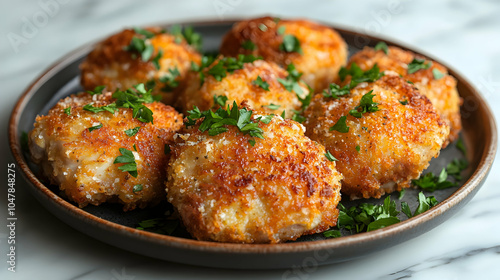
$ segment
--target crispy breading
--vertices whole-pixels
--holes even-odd
[[[91,90],[100,85],[105,85],[109,91],[113,91],[117,89],[125,90],[137,84],[151,81],[155,82],[154,90],[153,94],[162,94],[163,102],[168,105],[173,105],[178,95],[183,89],[185,76],[189,70],[192,62],[199,64],[201,60],[201,55],[184,41],[170,34],[162,32],[160,28],[148,28],[147,30],[153,32],[155,36],[147,40],[154,48],[154,52],[148,61],[143,61],[140,54],[136,51],[128,51],[124,49],[130,45],[131,41],[134,36],[141,37],[141,35],[136,34],[134,30],[127,29],[113,35],[96,45],[94,49],[83,62],[80,67],[82,72],[81,77],[81,83],[85,90]],[[172,74],[168,71],[178,69],[180,75],[175,78],[175,81],[179,82],[179,86],[172,89],[167,87],[158,79]],[[160,70],[155,67],[152,61],[161,49],[162,55],[159,60]]]
[[[250,135],[244,135],[234,126],[227,126],[228,131],[213,137],[198,130],[199,124],[189,129],[185,129],[175,136],[175,143],[171,149],[172,156],[168,166],[168,179],[166,183],[168,200],[176,207],[187,229],[196,239],[236,243],[274,243],[297,239],[301,235],[321,232],[336,224],[338,213],[336,207],[340,199],[340,181],[342,177],[336,170],[335,163],[326,159],[324,147],[304,136],[304,129],[301,124],[275,116],[269,124],[259,123],[264,132],[265,139],[254,138],[256,142],[254,146],[249,143]]]
[[[342,184],[342,192],[353,198],[367,198],[371,197],[380,198],[383,194],[409,187],[411,180],[419,177],[421,173],[429,164],[430,159],[438,156],[442,145],[449,133],[449,127],[438,115],[429,100],[403,79],[397,76],[385,76],[373,83],[362,83],[350,91],[350,95],[336,99],[317,94],[313,99],[305,114],[306,135],[322,144],[338,159],[337,168],[344,177]],[[349,112],[359,105],[362,96],[372,90],[374,95],[373,101],[378,103],[379,111],[364,113],[361,118],[354,117]],[[349,131],[345,133],[330,129],[342,116],[346,116],[346,121]]]
[[[203,111],[214,108],[214,96],[218,96],[222,95],[228,98],[227,104],[232,104],[234,100],[238,105],[245,100],[248,106],[254,110],[267,114],[281,114],[285,109],[287,117],[291,117],[294,110],[300,110],[301,104],[296,93],[288,91],[277,79],[286,79],[288,73],[274,63],[261,60],[257,60],[252,63],[245,63],[242,69],[235,70],[233,73],[228,72],[225,77],[218,81],[211,75],[207,74],[208,68],[203,71],[205,77],[203,83],[200,88],[201,81],[199,73],[193,72],[188,74],[186,90],[181,95],[178,100],[178,107],[183,108],[184,112],[191,110],[196,106]],[[304,83],[300,83],[302,91],[301,96],[303,99],[309,93],[309,89]],[[255,83],[258,77],[269,85],[268,91]],[[269,108],[270,104],[279,105],[277,109],[273,107]],[[217,64],[216,60],[212,65]]]
[[[145,104],[153,113],[154,123],[144,123],[132,117],[132,109],[121,108],[113,114],[109,112],[94,113],[84,110],[83,106],[90,103],[97,107],[113,103],[110,92],[101,95],[77,94],[61,100],[49,112],[46,116],[38,116],[29,137],[29,147],[33,161],[40,165],[42,173],[52,184],[57,185],[68,198],[83,207],[89,204],[98,205],[106,201],[122,203],[125,210],[131,210],[137,207],[143,208],[155,204],[164,198],[165,165],[168,157],[164,152],[165,145],[182,125],[182,116],[171,107],[158,102]],[[121,155],[119,148],[124,148],[133,152],[137,166],[138,178],[118,169],[122,164],[113,164],[114,160]],[[141,127],[135,136],[127,136],[125,130]],[[137,192],[132,191],[135,185],[142,185],[142,190]],[[99,125],[103,126],[90,132],[89,128]],[[70,107],[70,116],[63,110]]]
[[[341,66],[345,65],[348,56],[347,45],[341,36],[334,30],[326,26],[306,20],[276,20],[270,17],[264,17],[237,22],[233,27],[224,37],[220,49],[220,53],[227,56],[235,56],[240,53],[261,56],[266,60],[275,62],[285,68],[288,64],[293,63],[299,72],[303,73],[302,79],[317,92],[327,88],[330,83],[334,81]],[[300,43],[302,54],[297,52],[286,52],[280,49],[285,35],[294,35]],[[246,49],[242,47],[248,40],[255,44],[255,50]]]
[[[348,65],[355,63],[364,71],[368,70],[377,64],[382,72],[384,70],[386,75],[401,75],[404,79],[413,83],[422,94],[429,98],[429,99],[443,119],[450,125],[450,133],[448,138],[443,147],[447,146],[451,142],[457,139],[461,128],[461,123],[460,108],[462,101],[457,91],[455,78],[448,74],[448,70],[442,65],[434,61],[431,61],[424,57],[392,46],[388,48],[388,54],[385,54],[382,50],[376,51],[372,48],[366,47],[361,51],[353,55],[350,59]],[[408,73],[408,64],[412,62],[414,58],[425,59],[425,64],[431,62],[431,68],[419,70],[411,74]],[[433,72],[435,69],[445,75],[439,79],[434,79]]]

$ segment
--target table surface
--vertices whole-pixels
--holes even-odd
[[[379,1],[315,1],[273,1],[214,0],[204,1],[89,1],[49,0],[23,1],[2,1],[1,17],[0,68],[0,110],[3,135],[0,139],[3,167],[14,161],[8,149],[7,126],[10,113],[17,99],[30,82],[61,56],[83,44],[110,34],[128,26],[207,19],[220,20],[237,17],[270,14],[283,17],[304,17],[332,23],[359,31],[391,37],[422,50],[440,59],[463,74],[478,88],[494,110],[496,102],[500,102],[500,28],[500,3],[496,1],[413,1],[409,0]],[[419,237],[368,257],[340,264],[311,268],[306,272],[281,270],[251,271],[211,269],[165,262],[127,252],[99,242],[69,227],[50,214],[26,190],[26,184],[19,175],[16,188],[17,233],[17,264],[15,273],[8,272],[6,263],[8,228],[0,225],[0,279],[219,279],[337,279],[500,279],[500,172],[497,160],[486,182],[470,203],[445,223]],[[6,223],[7,193],[3,187],[0,196],[0,220]],[[27,25],[37,23],[36,30],[27,30]],[[2,182],[7,182],[6,172],[2,172]],[[17,34],[21,40],[11,41]]]

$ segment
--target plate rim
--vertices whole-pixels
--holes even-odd
[[[41,193],[55,205],[63,208],[73,216],[103,227],[117,234],[129,235],[152,242],[172,247],[188,249],[194,251],[203,251],[248,254],[262,253],[271,254],[276,254],[296,252],[308,252],[314,250],[332,250],[388,237],[430,221],[456,206],[472,192],[481,185],[491,168],[495,157],[497,146],[497,131],[495,119],[489,106],[486,101],[476,88],[460,73],[451,67],[416,47],[410,46],[395,39],[380,34],[372,35],[357,31],[352,28],[341,25],[316,21],[342,33],[365,37],[377,41],[381,39],[389,44],[421,54],[447,67],[450,73],[465,86],[480,104],[479,106],[488,121],[485,125],[487,134],[491,134],[486,139],[478,165],[468,180],[447,198],[431,209],[417,216],[375,231],[356,234],[342,237],[323,240],[269,244],[257,244],[223,243],[207,241],[203,241],[153,233],[118,224],[98,217],[91,214],[63,199],[43,184],[30,169],[24,158],[20,142],[18,127],[20,116],[29,101],[39,87],[52,77],[52,73],[57,72],[91,50],[102,38],[86,43],[63,56],[53,63],[34,79],[23,92],[18,99],[11,113],[8,128],[10,149],[18,166],[30,187]],[[227,25],[246,18],[241,17],[222,20],[210,19],[205,20],[170,23],[154,23],[147,26],[169,26],[175,24],[199,26],[218,25]]]

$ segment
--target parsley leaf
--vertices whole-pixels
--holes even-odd
[[[454,177],[455,180],[461,180],[461,172],[467,168],[468,167],[468,163],[466,160],[462,159],[458,160],[459,159],[455,159],[447,165],[446,170],[448,174],[449,175],[453,177]]]
[[[441,72],[436,68],[435,67],[432,71],[433,76],[435,80],[438,80],[444,77],[445,75],[445,74]]]
[[[267,91],[269,91],[269,83],[263,80],[262,79],[259,75],[257,78],[257,79],[252,82],[252,84],[258,86],[264,90]]]
[[[152,32],[138,27],[135,27],[133,28],[135,33],[138,34],[142,35],[146,38],[149,39],[155,36],[156,35]]]
[[[286,30],[286,26],[283,25],[277,28],[277,33],[278,35],[282,35],[284,34]]]
[[[160,60],[163,54],[163,51],[161,50],[159,50],[156,56],[151,60],[156,69],[159,70],[160,68],[159,60]]]
[[[260,117],[251,121],[251,117],[254,112],[245,108],[239,109],[235,101],[234,100],[232,108],[228,104],[227,109],[219,108],[214,112],[210,110],[201,112],[198,107],[195,106],[193,110],[188,111],[187,121],[185,123],[187,128],[196,124],[197,119],[204,118],[198,129],[202,132],[208,131],[209,136],[214,136],[227,131],[228,129],[224,125],[231,125],[235,126],[245,135],[247,134],[253,137],[264,139],[263,134],[263,130],[258,126],[259,121],[264,122],[271,119]]]
[[[195,32],[192,26],[181,27],[180,25],[173,25],[170,29],[169,33],[175,36],[175,43],[180,44],[183,38],[186,42],[194,48],[199,51],[201,49],[202,43],[202,38],[201,34]]]
[[[382,41],[378,42],[374,48],[376,52],[377,51],[381,50],[386,54],[390,53],[389,52],[388,47],[386,43]]]
[[[138,176],[137,167],[137,165],[135,161],[135,158],[132,151],[130,151],[124,148],[119,148],[119,150],[122,155],[117,157],[114,161],[113,163],[115,164],[120,163],[126,163],[123,165],[118,167],[118,169],[123,171],[124,172],[128,172],[131,176],[136,177]]]
[[[100,85],[102,86],[98,86],[93,89],[95,90],[89,91],[85,91],[91,95],[100,94],[102,94],[102,92],[105,87],[104,85]]]
[[[360,147],[358,144],[355,148],[358,153],[360,152]]]
[[[102,128],[103,125],[101,124],[94,126],[88,128],[89,132],[91,132],[98,129]]]
[[[399,103],[403,105],[407,105],[408,104],[408,100],[402,100],[404,101],[399,101]]]
[[[125,130],[125,134],[130,137],[136,135],[139,131],[142,128],[140,126],[130,129]]]
[[[227,96],[223,95],[218,95],[220,96],[214,95],[214,104],[216,104],[220,106],[220,107],[224,107],[228,99]]]
[[[242,48],[246,50],[252,50],[252,51],[257,49],[257,47],[251,40],[248,40],[244,41],[241,45]]]
[[[93,106],[93,103],[89,103],[91,104],[86,104],[83,108],[83,110],[89,111],[95,113],[103,112],[105,111],[109,112],[113,114],[118,110],[116,104],[114,103],[109,104],[104,106],[98,107]]]
[[[348,111],[350,112],[348,113],[357,118],[361,118],[363,113],[374,112],[381,110],[378,107],[378,103],[373,102],[373,97],[376,95],[372,94],[370,94],[374,91],[372,90],[367,93],[363,95],[360,101],[360,104],[354,108],[355,109]]]
[[[164,234],[169,235],[173,234],[176,229],[178,228],[179,224],[179,220],[175,219],[157,218],[153,218],[155,219],[150,219],[142,221],[138,223],[138,227],[136,227],[136,229],[143,230],[160,234]]]
[[[464,143],[462,139],[463,138],[459,138],[455,146],[456,146],[456,148],[460,150],[463,153],[464,157],[467,153],[466,152],[466,148]]]
[[[335,158],[330,152],[331,151],[327,151],[325,154],[325,156],[328,160],[332,162],[337,161],[339,160]]]
[[[263,106],[266,107],[272,110],[276,110],[280,108],[282,106],[280,105],[279,105],[271,103],[272,104],[266,105]]]
[[[333,126],[329,128],[329,131],[337,131],[341,133],[347,133],[349,130],[349,128],[346,123],[346,116],[343,116],[339,118],[339,119]]]
[[[263,25],[262,23],[258,25],[258,28],[262,31],[264,32],[268,30],[268,28],[264,23]]]
[[[412,74],[422,69],[427,69],[431,67],[432,63],[432,62],[425,63],[425,59],[415,58],[408,64],[408,68],[407,70],[409,74]]]
[[[293,64],[289,64],[287,67],[288,76],[284,79],[278,78],[277,80],[290,92],[294,92],[298,95],[302,95],[303,91],[299,84],[302,73],[298,72]]]
[[[217,63],[209,68],[207,72],[208,74],[213,76],[217,81],[221,81],[225,77],[227,72],[231,73],[236,70],[243,69],[245,63],[250,63],[261,59],[260,57],[256,57],[252,55],[246,55],[240,54],[237,58],[231,57],[224,57],[220,59]]]
[[[323,231],[323,236],[329,238],[337,238],[342,236],[340,231],[339,230],[335,230],[331,229],[333,230],[328,230],[324,232]]]
[[[334,83],[331,83],[329,86],[329,91],[325,90],[323,91],[323,95],[324,97],[336,99],[340,98],[340,96],[344,96],[350,94],[350,90],[349,85],[347,85],[341,88],[340,86]]]
[[[449,181],[447,181],[448,174],[445,168],[443,168],[439,175],[440,176],[436,176],[431,172],[428,173],[418,179],[412,181],[413,184],[427,191],[432,192],[436,190],[444,189],[456,186],[456,184]]]
[[[422,192],[420,192],[418,197],[419,205],[417,209],[415,211],[413,215],[414,216],[416,216],[428,210],[434,206],[438,204],[438,202],[435,198],[434,196],[426,197],[425,196]]]
[[[69,117],[71,114],[71,107],[68,107],[63,110],[65,114],[67,114]]]
[[[159,81],[165,84],[165,85],[161,90],[165,92],[170,92],[179,85],[179,81],[175,79],[180,76],[180,73],[177,67],[176,67],[168,69],[169,73],[159,78]]]
[[[136,193],[143,190],[143,188],[142,184],[138,184],[133,187],[133,192]]]
[[[296,36],[289,34],[288,34],[284,36],[283,39],[282,43],[279,45],[279,49],[282,51],[289,52],[296,52],[302,54],[302,49],[300,45],[300,42]]]
[[[351,76],[351,80],[349,85],[349,89],[353,88],[359,84],[365,82],[373,82],[381,78],[385,73],[381,72],[377,64],[376,64],[370,69],[364,72],[356,63],[352,63],[349,69],[342,67],[339,72],[339,76],[342,82],[349,75]]]
[[[253,147],[256,143],[256,142],[253,138],[248,140],[249,144]]]

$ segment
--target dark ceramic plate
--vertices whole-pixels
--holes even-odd
[[[120,206],[107,204],[96,207],[91,206],[80,209],[58,195],[57,187],[46,184],[37,175],[37,168],[29,162],[21,147],[21,133],[31,131],[37,114],[44,114],[61,98],[80,90],[78,66],[94,45],[88,44],[69,54],[57,62],[36,80],[20,98],[11,115],[9,131],[10,147],[17,162],[29,184],[30,191],[44,207],[60,219],[76,229],[102,241],[123,249],[149,256],[170,261],[205,266],[229,268],[282,268],[314,263],[325,264],[344,261],[380,251],[420,235],[439,225],[458,211],[473,197],[485,180],[493,161],[496,149],[497,137],[494,119],[486,103],[475,89],[461,75],[450,69],[450,73],[458,79],[458,90],[464,101],[462,108],[463,132],[462,137],[467,147],[467,158],[470,167],[462,173],[463,179],[460,186],[432,193],[441,203],[423,214],[402,222],[379,230],[332,239],[326,239],[320,234],[304,237],[294,242],[258,245],[218,243],[193,240],[182,230],[175,232],[173,236],[162,235],[135,229],[138,222],[149,218],[161,216],[167,206],[160,206],[153,209],[139,210],[123,213]],[[219,44],[224,33],[229,30],[233,21],[195,23],[191,25],[204,36],[204,50],[208,52],[217,51]],[[410,49],[392,41],[362,34],[347,30],[336,28],[347,42],[352,53],[367,45],[372,46],[382,40],[390,44]],[[437,173],[453,159],[464,157],[452,143],[438,158],[433,160],[428,170]],[[408,190],[403,200],[408,202],[411,208],[416,209],[418,190]],[[383,198],[378,200],[341,201],[347,206],[363,202],[382,203]],[[393,199],[398,199],[397,194],[393,194]]]

